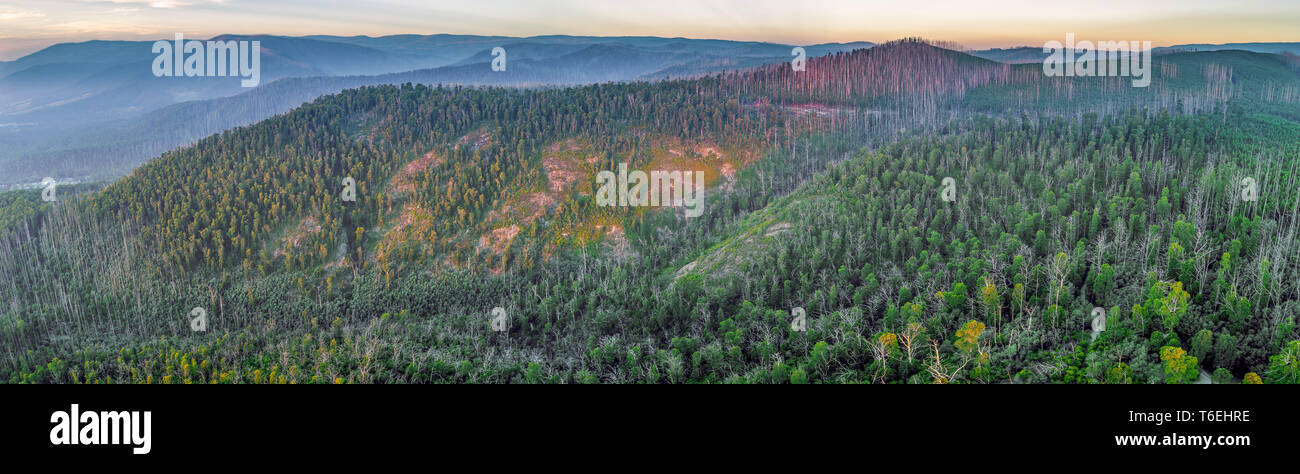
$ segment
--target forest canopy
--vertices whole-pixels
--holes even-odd
[[[913,39],[811,60],[803,73],[785,64],[693,79],[540,89],[447,87],[412,84],[348,89],[262,122],[215,135],[152,160],[121,180],[46,203],[31,191],[0,194],[0,326],[0,380],[12,383],[379,383],[422,382],[612,383],[1297,383],[1300,203],[1300,76],[1273,55],[1238,52],[1157,55],[1151,88],[1133,89],[1121,78],[1048,78],[1031,65],[1000,65]],[[704,169],[708,195],[702,215],[688,219],[682,209],[598,206],[593,194],[599,170]],[[203,332],[191,329],[195,307],[207,316]]]

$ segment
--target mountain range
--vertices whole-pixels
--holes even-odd
[[[771,43],[677,38],[553,36],[521,37],[453,35],[400,35],[379,37],[223,35],[211,39],[260,41],[262,88],[284,79],[314,79],[274,86],[274,91],[242,89],[237,78],[221,77],[153,77],[151,63],[155,57],[149,41],[93,41],[55,45],[11,62],[0,63],[0,177],[0,186],[37,181],[43,176],[89,180],[118,177],[148,158],[198,138],[266,118],[324,94],[356,86],[405,82],[542,86],[690,76],[751,67],[790,59],[792,46]],[[184,103],[201,104],[194,116],[171,117],[169,129],[139,134],[142,125],[157,123],[160,109]],[[871,42],[817,44],[805,47],[810,57],[871,47]],[[214,118],[205,107],[221,108],[224,104],[203,101],[243,95],[244,106]],[[490,50],[499,46],[507,50],[509,65],[504,74],[492,74]]]
[[[1285,54],[1300,55],[1300,42],[1282,42],[1260,43],[1197,44],[1188,44],[1153,48],[1153,54],[1159,54],[1177,52],[1212,51],[1219,51],[1236,50],[1272,54]],[[995,61],[1007,63],[1022,63],[1041,62],[1049,54],[1044,52],[1042,47],[1023,46],[1010,48],[994,48],[978,50],[966,50],[968,54]]]
[[[532,87],[695,76],[790,61],[792,46],[773,43],[660,37],[601,37],[560,35],[524,37],[437,34],[433,35],[329,36],[222,35],[210,39],[259,41],[263,51],[260,88],[242,89],[237,78],[189,78],[153,77],[150,67],[154,57],[150,41],[93,41],[57,44],[13,61],[0,62],[0,188],[31,186],[47,175],[65,182],[104,180],[121,176],[151,157],[211,134],[264,119],[326,94],[358,86],[406,83],[521,86]],[[1300,43],[1243,43],[1215,45],[1193,44],[1156,48],[1154,52],[1241,50],[1265,53],[1300,54]],[[967,50],[968,55],[1012,64],[1039,62],[1045,55],[1039,47]],[[873,47],[870,42],[816,44],[804,47],[809,58]],[[490,71],[492,47],[506,48],[510,67],[502,74]]]
[[[802,71],[785,62],[685,79],[517,88],[454,86],[481,62],[383,77],[392,84],[350,86],[255,123],[212,134],[154,158],[99,189],[58,188],[58,200],[46,203],[38,191],[0,192],[0,379],[10,383],[1143,383],[1295,383],[1300,285],[1297,158],[1300,154],[1300,72],[1280,55],[1245,51],[1172,52],[1154,57],[1150,87],[1132,87],[1127,77],[1047,77],[1036,64],[1005,64],[911,39],[810,59]],[[602,204],[599,175],[621,169],[696,172],[706,181],[694,218],[680,205]],[[615,47],[592,44],[576,50],[547,49],[553,57],[513,59],[494,85],[573,80],[547,61]],[[219,122],[246,112],[250,94],[171,106],[148,127],[163,128],[187,115]],[[328,78],[287,78],[255,89],[261,94],[343,86]]]

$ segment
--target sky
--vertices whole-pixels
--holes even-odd
[[[805,45],[825,42],[882,41],[912,36],[959,43],[970,48],[1040,46],[1047,40],[1064,41],[1065,33],[1073,31],[1078,39],[1150,41],[1156,46],[1196,43],[1260,42],[1300,42],[1300,0],[1103,0],[1081,1],[1025,0],[454,0],[1,0],[0,5],[0,61],[12,60],[55,43],[100,39],[151,40],[172,38],[179,31],[189,38],[206,38],[222,34],[341,35],[435,34],[439,33],[526,36],[553,34],[616,36],[641,35],[760,41]]]

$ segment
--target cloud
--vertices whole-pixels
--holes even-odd
[[[0,7],[0,21],[9,21],[45,17],[44,13],[38,10],[20,10],[12,8]]]
[[[125,5],[165,9],[169,9],[206,4],[225,5],[229,0],[74,0],[78,3],[89,4],[104,4]]]

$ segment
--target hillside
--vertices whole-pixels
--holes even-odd
[[[1297,252],[1297,194],[1273,192],[1254,203],[1238,199],[1240,176],[1252,175],[1272,189],[1293,189],[1300,123],[1252,114],[1233,116],[1239,126],[1222,126],[1212,117],[1138,113],[1108,119],[1087,116],[1082,123],[976,120],[964,132],[905,138],[878,152],[867,152],[814,178],[794,193],[744,217],[716,245],[671,273],[676,283],[696,279],[720,301],[744,300],[756,313],[806,306],[810,337],[827,339],[831,351],[867,351],[907,334],[954,334],[972,319],[996,334],[966,358],[951,346],[957,363],[975,364],[970,373],[948,372],[950,361],[927,360],[929,348],[905,347],[906,357],[873,363],[869,371],[873,381],[921,381],[936,373],[983,382],[1166,382],[1161,349],[1191,343],[1189,352],[1207,373],[1222,368],[1227,374],[1265,373],[1271,357],[1293,338],[1298,288],[1288,256]],[[1087,338],[1094,307],[1108,315],[1106,331],[1094,341]],[[842,334],[857,327],[871,328],[869,340],[846,340]],[[953,202],[941,199],[944,177],[956,178]],[[1243,145],[1239,140],[1267,129],[1267,141]],[[753,275],[800,275],[804,279],[758,278]],[[741,331],[760,331],[736,320]],[[837,375],[823,368],[821,378]],[[832,359],[829,368],[848,361]]]
[[[1185,53],[1163,56],[1151,88],[1125,88],[1128,78],[1048,78],[1038,69],[1001,64],[912,40],[809,59],[807,70],[795,73],[787,63],[689,79],[534,89],[389,85],[350,89],[159,156],[99,192],[33,210],[0,237],[0,271],[13,276],[0,287],[0,337],[7,338],[0,373],[9,382],[931,382],[1185,382],[1189,367],[1214,371],[1220,381],[1285,377],[1272,361],[1295,338],[1296,215],[1295,174],[1300,133],[1296,72],[1276,56],[1241,52]],[[635,169],[702,170],[708,188],[702,216],[687,219],[682,209],[596,206],[594,176],[624,163]],[[1094,306],[1106,310],[1108,330],[1094,341],[1086,331]],[[1258,183],[1258,200],[1242,201],[1234,184],[1248,176]],[[202,307],[209,331],[192,333],[186,319]],[[495,332],[489,321],[495,306],[504,309],[508,328]],[[807,314],[807,332],[789,329],[795,307]],[[341,199],[347,177],[355,179],[355,203]],[[527,78],[532,59],[522,59],[509,72]],[[951,177],[953,200],[942,199]]]

